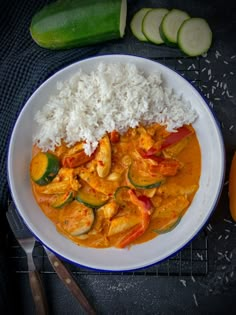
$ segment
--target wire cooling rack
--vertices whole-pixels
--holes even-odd
[[[64,262],[73,274],[108,275],[135,275],[158,276],[203,276],[208,274],[208,242],[207,233],[203,230],[196,239],[178,253],[167,260],[147,268],[134,271],[124,272],[102,272],[88,269],[76,266],[65,261]],[[11,232],[9,232],[7,237],[8,245],[8,250],[9,264],[12,271],[18,273],[28,273],[27,264],[27,258],[25,254],[14,238]],[[44,274],[55,273],[50,263],[42,246],[37,241],[33,254],[35,263],[39,271]]]
[[[179,252],[168,259],[160,263],[144,269],[126,272],[101,272],[76,266],[65,261],[65,265],[70,269],[73,274],[100,275],[128,275],[159,276],[203,276],[208,274],[208,239],[206,230],[203,230],[194,240]],[[152,58],[153,60],[163,64],[176,71],[191,83],[199,90],[201,90],[201,86],[204,82],[203,71],[201,71],[201,57],[194,58],[186,57],[181,57],[164,57]],[[7,238],[9,263],[12,270],[17,273],[27,273],[27,259],[23,251],[14,238],[13,234],[9,231]],[[33,254],[37,269],[44,274],[55,273],[46,255],[42,246],[37,242]]]

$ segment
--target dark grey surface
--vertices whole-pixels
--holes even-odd
[[[225,184],[218,204],[206,228],[209,245],[208,253],[209,269],[208,274],[202,277],[164,276],[92,275],[80,274],[76,275],[81,286],[88,297],[100,314],[179,314],[184,312],[188,314],[233,314],[236,301],[236,224],[232,222],[228,207],[228,188],[227,183],[230,163],[233,153],[236,148],[236,114],[235,91],[236,57],[232,58],[236,53],[236,43],[234,39],[236,30],[235,2],[209,1],[128,1],[128,14],[126,35],[124,39],[106,43],[92,47],[59,52],[52,52],[37,47],[32,41],[28,31],[28,27],[33,13],[47,1],[30,1],[11,1],[0,1],[1,14],[0,23],[0,101],[1,153],[1,228],[0,266],[1,278],[0,291],[2,311],[7,308],[7,301],[11,300],[10,305],[14,307],[16,313],[30,314],[34,313],[27,273],[18,273],[9,262],[9,247],[12,243],[6,242],[8,228],[4,215],[9,195],[6,179],[6,166],[7,146],[12,128],[22,106],[37,87],[54,72],[71,63],[89,56],[111,53],[126,53],[161,60],[162,57],[182,60],[184,56],[176,49],[155,46],[151,44],[138,42],[130,33],[129,24],[131,18],[135,11],[142,7],[161,7],[185,9],[192,16],[199,16],[207,19],[212,29],[214,40],[213,45],[207,56],[195,62],[200,65],[201,72],[199,88],[207,99],[221,126],[226,152],[226,169]],[[51,314],[82,314],[80,306],[54,273],[43,273],[43,278],[50,306]],[[177,71],[182,74],[186,68],[182,69],[180,62]],[[185,76],[191,80],[191,75],[189,71]],[[218,88],[212,93],[212,85]],[[217,50],[221,55],[217,59]],[[211,69],[212,78],[210,78],[209,69]],[[227,88],[223,89],[226,82]],[[190,60],[190,66],[194,63]]]

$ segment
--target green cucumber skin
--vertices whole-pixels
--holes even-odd
[[[158,8],[156,9],[151,9],[149,12],[148,11],[144,17],[142,25],[142,30],[144,34],[148,40],[149,41],[157,45],[161,45],[165,43],[164,42],[161,36],[162,41],[159,41],[159,42],[152,40],[154,39],[150,37],[145,31],[145,24],[148,16],[148,12],[150,15],[151,10],[152,11],[164,12],[164,16],[162,17],[162,21],[165,15],[169,13],[169,10],[165,8]],[[158,29],[158,30],[160,34],[160,29],[159,31],[160,25]]]
[[[173,224],[166,228],[162,229],[155,229],[152,231],[158,234],[163,234],[168,233],[175,229],[175,228],[180,222],[182,218],[180,215],[175,222]]]
[[[121,205],[124,203],[122,199],[120,199],[120,193],[125,190],[128,192],[128,190],[133,189],[128,186],[121,186],[117,188],[114,194],[114,197],[117,203]]]
[[[135,182],[134,178],[133,180],[132,171],[132,167],[131,169],[132,163],[131,165],[128,172],[128,179],[131,184],[132,185],[137,188],[144,189],[148,189],[157,188],[164,183],[164,179],[161,179],[153,183],[149,184],[144,184],[144,183],[142,184]]]
[[[56,209],[60,209],[67,205],[71,202],[72,202],[74,198],[73,197],[73,193],[71,192],[65,200],[60,203],[56,204],[57,203],[52,204],[52,207]]]
[[[159,29],[160,35],[166,45],[170,47],[177,48],[178,46],[178,44],[176,44],[168,40],[168,39],[165,35],[163,31],[163,21],[160,25]]]
[[[120,18],[121,0],[67,0],[63,1],[58,1],[46,6],[33,17],[30,28],[31,36],[39,46],[51,49],[65,49],[98,43],[103,41],[120,38]]]
[[[48,164],[47,169],[43,175],[39,180],[34,180],[35,183],[41,186],[47,185],[48,184],[55,178],[59,171],[60,167],[59,161],[57,157],[49,153],[45,153],[47,157],[48,161]]]
[[[80,196],[77,194],[75,197],[75,199],[79,202],[83,204],[87,207],[94,209],[97,209],[101,207],[107,203],[107,200],[97,204],[96,205],[91,203],[90,202],[85,200]]]
[[[163,19],[160,25],[159,30],[161,36],[165,44],[170,47],[178,48],[178,40],[176,43],[170,40],[165,34],[163,30],[165,21],[165,17],[166,18],[168,14],[163,18]],[[181,10],[175,9],[171,9],[173,10],[169,11],[170,15],[173,11],[181,11],[187,15],[188,15],[188,18],[190,18],[189,14],[186,12]]]

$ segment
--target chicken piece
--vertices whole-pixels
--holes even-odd
[[[163,200],[160,206],[156,208],[155,208],[154,212],[152,216],[152,219],[165,216],[172,216],[179,215],[188,207],[190,202],[189,202],[187,198],[183,196],[176,196],[178,197],[167,199],[168,200]]]
[[[130,229],[136,225],[141,223],[141,217],[132,215],[126,215],[118,217],[117,217],[112,220],[111,223],[108,233],[108,236],[111,236],[119,233],[124,232]]]
[[[58,173],[56,177],[54,178],[52,182],[46,185],[38,187],[38,191],[41,193],[48,194],[59,194],[64,193],[70,190],[72,190],[77,191],[81,186],[73,169],[67,168],[61,168]]]
[[[112,181],[99,177],[96,171],[91,171],[85,168],[80,168],[82,169],[77,170],[78,173],[81,178],[82,179],[88,183],[91,187],[100,192],[106,195],[113,195],[114,192],[120,185],[119,181]]]
[[[119,205],[113,200],[110,202],[109,202],[100,208],[99,211],[103,211],[104,216],[106,219],[110,219],[112,218],[118,213],[119,209]]]
[[[109,175],[111,167],[111,146],[109,136],[106,134],[100,141],[98,151],[96,156],[97,164],[97,172],[99,177],[104,178]]]
[[[189,185],[185,187],[182,186],[175,183],[167,183],[164,185],[160,186],[157,190],[157,194],[162,196],[166,198],[166,197],[173,196],[186,195],[190,195],[197,191],[198,187],[198,185]]]

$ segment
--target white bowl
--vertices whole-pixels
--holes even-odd
[[[160,262],[180,250],[196,236],[206,223],[215,207],[221,192],[224,177],[225,161],[222,137],[215,119],[205,101],[192,85],[174,71],[156,62],[139,57],[123,55],[108,55],[87,59],[73,64],[59,71],[42,84],[29,99],[22,110],[16,122],[10,141],[8,157],[8,180],[13,199],[22,217],[29,228],[38,239],[50,249],[71,262],[94,269],[114,271],[123,271],[141,268]],[[152,240],[142,244],[133,246],[129,249],[117,249],[113,248],[103,249],[84,248],[78,246],[58,233],[53,224],[43,213],[35,201],[31,189],[29,174],[29,166],[31,158],[32,136],[34,129],[34,115],[47,101],[49,96],[56,91],[56,82],[65,80],[78,71],[79,67],[86,72],[93,70],[100,62],[112,63],[116,62],[127,63],[133,63],[147,74],[156,71],[161,71],[166,86],[173,88],[176,93],[181,93],[184,99],[189,100],[192,106],[197,112],[199,117],[193,125],[195,129],[201,149],[202,161],[202,167],[199,188],[190,207],[176,228],[169,233],[161,235]]]

